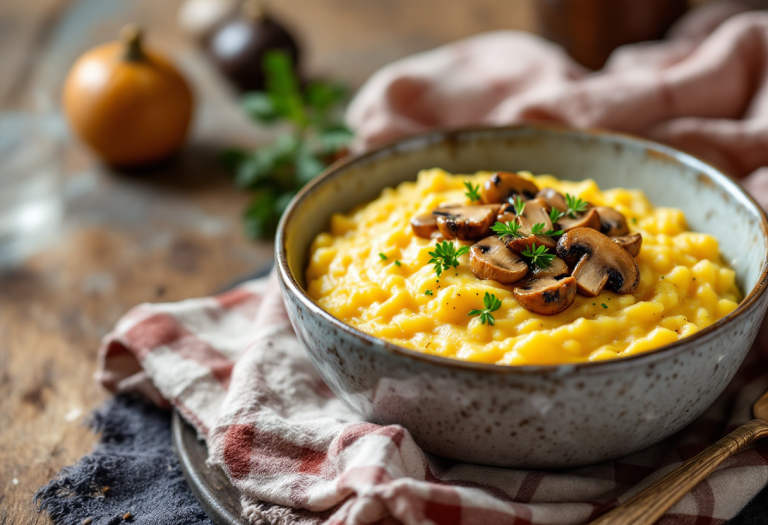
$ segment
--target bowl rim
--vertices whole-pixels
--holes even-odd
[[[577,128],[555,123],[525,123],[515,125],[442,127],[406,136],[360,152],[349,155],[335,162],[302,188],[291,200],[279,222],[275,242],[275,257],[278,275],[285,290],[293,294],[309,311],[373,348],[426,364],[467,372],[487,372],[497,374],[533,375],[550,374],[558,376],[574,372],[606,372],[643,363],[654,363],[686,350],[694,345],[715,337],[718,330],[755,307],[768,286],[768,251],[764,257],[761,273],[756,283],[735,310],[716,322],[687,337],[645,352],[606,360],[546,365],[505,365],[473,362],[424,353],[401,346],[361,331],[336,318],[311,299],[299,284],[289,267],[286,244],[286,233],[289,222],[304,200],[317,188],[326,183],[352,164],[388,153],[394,153],[409,143],[431,144],[455,141],[454,137],[464,134],[526,130],[568,133],[592,137],[609,137],[621,142],[630,142],[656,154],[660,154],[677,162],[700,169],[707,177],[732,196],[746,200],[758,214],[763,238],[768,242],[768,219],[759,204],[735,181],[714,165],[691,154],[635,135],[598,128]]]

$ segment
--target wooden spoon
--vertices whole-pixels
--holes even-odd
[[[740,450],[758,439],[768,436],[768,391],[756,401],[753,407],[754,419],[740,427],[707,448],[661,479],[608,513],[593,521],[590,525],[651,525],[663,516],[670,508],[727,459]]]

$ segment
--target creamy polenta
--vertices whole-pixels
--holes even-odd
[[[415,236],[409,220],[446,203],[466,202],[464,181],[482,185],[492,174],[484,171],[473,175],[452,175],[438,168],[421,171],[416,182],[404,182],[397,187],[385,189],[377,199],[346,214],[332,215],[329,232],[318,235],[311,246],[306,278],[308,295],[332,315],[363,332],[420,352],[476,362],[510,365],[558,364],[609,359],[643,352],[684,338],[713,323],[734,310],[740,299],[733,270],[727,267],[720,257],[717,239],[708,234],[689,232],[683,212],[677,209],[653,207],[642,191],[618,188],[601,191],[594,181],[567,182],[548,175],[535,176],[522,174],[542,188],[550,188],[579,197],[598,206],[611,206],[625,215],[632,233],[642,234],[642,248],[636,259],[640,275],[639,285],[633,293],[620,295],[605,289],[596,298],[577,295],[571,307],[555,315],[538,315],[520,306],[513,295],[513,286],[476,278],[470,270],[467,254],[460,257],[458,266],[445,271],[437,278],[429,252],[435,250],[435,241]],[[501,307],[493,312],[495,324],[481,322],[480,317],[467,315],[473,309],[483,309],[486,291],[501,300]],[[473,244],[454,240],[456,246]]]

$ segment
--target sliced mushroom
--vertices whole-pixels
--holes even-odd
[[[566,232],[570,231],[577,228],[591,228],[599,231],[601,227],[600,217],[595,208],[590,208],[584,212],[576,213],[575,218],[568,215],[561,217],[557,222],[559,228]]]
[[[470,268],[475,277],[482,280],[492,279],[502,284],[511,284],[522,280],[528,272],[528,265],[522,258],[506,249],[502,241],[495,235],[486,238],[473,245],[470,250]]]
[[[552,188],[544,188],[535,196],[538,198],[543,200],[552,208],[554,208],[563,213],[565,213],[568,209],[566,200],[564,196]]]
[[[535,224],[543,224],[543,231],[548,231],[554,228],[549,216],[548,205],[541,199],[537,198],[526,202],[522,215],[517,216],[516,221],[520,226],[520,232],[524,237],[513,238],[512,236],[505,236],[504,241],[508,249],[516,253],[520,253],[536,244],[536,246],[545,246],[549,249],[555,248],[556,242],[553,237],[544,235],[536,235],[532,234],[532,230]]]
[[[502,205],[498,213],[496,221],[504,223],[511,222],[515,221],[516,217],[516,211],[513,204],[507,203]]]
[[[611,240],[627,251],[631,256],[635,257],[639,254],[642,244],[642,237],[640,233],[635,233],[616,237],[611,237]]]
[[[491,226],[495,223],[499,205],[480,205],[478,206],[457,206],[441,207],[433,211],[433,215],[437,216],[437,227],[445,239],[457,238],[461,240],[471,240],[485,237],[491,233]]]
[[[481,194],[483,202],[487,204],[502,203],[508,202],[518,195],[524,200],[533,199],[538,191],[538,187],[532,182],[523,178],[516,174],[507,172],[497,172],[486,182],[482,190]]]
[[[578,286],[575,278],[567,274],[568,268],[563,260],[556,257],[548,268],[535,271],[531,277],[518,286],[514,288],[513,293],[518,303],[528,310],[541,315],[552,315],[562,312],[571,306],[574,301]]]
[[[601,224],[600,229],[601,232],[610,237],[623,236],[628,234],[629,230],[625,216],[620,212],[611,207],[601,206],[596,207],[599,218]]]
[[[560,239],[557,245],[557,253],[568,265],[573,267],[572,275],[576,280],[581,293],[588,296],[597,296],[605,286],[618,293],[631,293],[636,289],[639,283],[639,270],[637,264],[631,255],[608,237],[596,230],[589,228],[578,228],[564,234]]]
[[[437,217],[433,213],[416,216],[410,221],[414,234],[418,237],[429,239],[433,236],[434,233],[438,232]]]

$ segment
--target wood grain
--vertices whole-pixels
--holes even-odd
[[[116,173],[102,167],[74,140],[65,141],[61,162],[68,210],[56,241],[14,269],[0,272],[0,525],[51,523],[46,514],[38,513],[32,501],[34,492],[57,472],[91,450],[96,438],[82,424],[84,417],[108,396],[92,379],[99,342],[125,310],[144,301],[173,301],[210,293],[271,261],[271,245],[251,242],[241,234],[240,215],[248,197],[235,191],[215,161],[220,148],[233,143],[256,145],[271,135],[250,125],[238,108],[232,92],[215,74],[206,57],[175,27],[179,0],[5,0],[0,3],[0,104],[4,108],[27,108],[39,92],[54,106],[64,77],[75,57],[94,45],[114,38],[121,26],[134,20],[147,26],[150,43],[171,54],[192,81],[199,105],[190,145],[174,162],[139,173]],[[359,84],[376,68],[391,60],[487,29],[532,27],[530,0],[457,0],[448,6],[439,0],[412,2],[405,0],[275,0],[275,9],[300,32],[309,51],[308,70]],[[439,24],[433,19],[436,9],[442,14]]]
[[[732,432],[686,462],[681,466],[612,511],[593,521],[591,525],[652,525],[664,515],[669,509],[731,456],[757,439],[768,436],[768,422],[760,419],[754,419]]]

